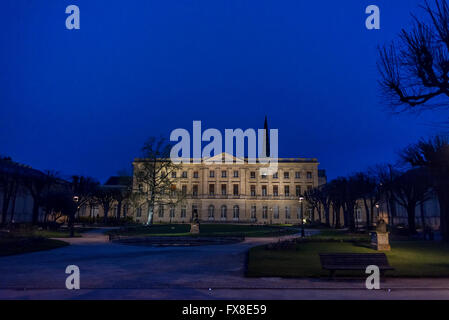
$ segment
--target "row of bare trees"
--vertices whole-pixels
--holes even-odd
[[[376,209],[381,201],[386,204],[389,221],[393,221],[396,215],[395,204],[403,207],[407,213],[409,231],[412,235],[416,233],[416,207],[428,200],[433,196],[437,197],[439,203],[440,227],[443,239],[449,240],[449,230],[448,226],[449,214],[449,143],[446,137],[437,136],[426,140],[422,140],[405,148],[400,154],[400,161],[397,166],[389,165],[378,165],[364,172],[356,173],[348,177],[339,177],[322,186],[306,191],[305,196],[312,208],[313,212],[318,211],[318,221],[323,221],[327,226],[331,224],[331,214],[334,227],[346,226],[352,230],[356,228],[355,210],[362,202],[366,213],[365,222],[367,228],[371,227],[374,221]],[[425,219],[424,214],[421,210],[421,225],[425,228]],[[340,212],[343,212],[343,221],[340,221]]]
[[[417,14],[412,15],[413,22],[411,27],[402,29],[398,39],[380,48],[378,66],[381,77],[379,83],[387,102],[395,112],[410,112],[433,111],[437,107],[447,110],[449,94],[449,5],[447,0],[435,0],[432,5],[426,0],[421,7],[424,18]],[[440,228],[444,240],[449,242],[449,149],[446,137],[438,136],[423,140],[408,147],[401,155],[401,159],[412,167],[427,171],[425,176],[430,178],[429,183],[432,189],[437,195],[440,209]],[[404,177],[403,185],[407,184],[410,177]],[[404,196],[400,198],[404,204],[408,197]],[[428,183],[423,180],[422,185]]]
[[[106,224],[111,209],[116,206],[116,219],[120,220],[123,206],[126,202],[131,208],[144,207],[148,209],[148,223],[151,225],[155,207],[178,205],[184,197],[183,192],[175,187],[180,177],[175,174],[179,167],[170,160],[171,145],[165,139],[152,137],[147,140],[142,149],[142,161],[139,161],[135,176],[137,186],[133,187],[129,178],[129,185],[114,186],[110,185],[102,185],[96,180],[90,177],[80,176],[73,176],[69,181],[61,179],[57,173],[49,171],[43,172],[18,164],[10,158],[0,158],[0,192],[2,196],[0,217],[2,224],[14,223],[16,198],[20,196],[31,196],[33,200],[32,219],[32,224],[45,223],[49,221],[56,221],[63,216],[67,216],[69,225],[73,226],[76,214],[80,209],[99,206],[103,209],[103,219]],[[44,213],[43,218],[40,217],[40,212]]]
[[[18,197],[31,197],[32,201],[31,221],[33,225],[55,221],[65,215],[68,219],[69,225],[73,225],[76,213],[82,206],[102,206],[104,214],[104,221],[107,222],[109,212],[113,205],[117,205],[117,219],[120,219],[122,204],[131,196],[131,186],[126,187],[104,186],[93,178],[80,176],[73,176],[69,181],[61,179],[56,172],[48,171],[42,172],[17,163],[6,157],[1,157],[0,162],[0,191],[2,203],[0,216],[2,225],[14,223],[15,219],[16,205]]]
[[[21,196],[30,196],[33,201],[31,216],[31,220],[33,224],[37,224],[39,220],[39,213],[41,208],[45,208],[49,209],[53,204],[49,195],[55,192],[54,187],[58,185],[62,186],[61,181],[54,172],[48,171],[43,172],[15,163],[10,157],[0,157],[0,192],[2,196],[1,219],[2,225],[15,220],[15,215],[17,198]],[[10,212],[9,221],[8,220],[8,212]]]

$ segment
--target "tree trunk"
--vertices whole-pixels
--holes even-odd
[[[10,218],[10,222],[13,223],[14,219],[15,210],[16,204],[16,199],[17,195],[15,194],[13,197],[12,201],[12,205]]]
[[[69,221],[68,221],[70,233],[70,237],[74,237],[74,220],[76,212],[77,211],[71,211],[69,217]]]
[[[424,206],[424,202],[421,201],[420,204],[420,211],[421,223],[423,232],[425,232],[426,228],[425,217]]]
[[[396,216],[396,207],[395,202],[393,198],[394,197],[389,196],[387,202],[388,205],[390,210],[389,210],[392,222],[388,222],[392,225],[394,225],[394,220]]]
[[[322,217],[321,210],[321,206],[319,205],[317,210],[318,212],[318,218],[320,225],[322,222]]]
[[[355,205],[351,203],[349,205],[348,203],[347,211],[348,217],[349,227],[351,231],[355,231],[355,226],[354,207]]]
[[[104,223],[107,223],[108,222],[108,218],[109,206],[105,206],[104,209]]]
[[[32,224],[35,225],[39,222],[39,202],[35,197],[33,202],[32,217]]]
[[[324,209],[325,219],[325,223],[329,228],[330,226],[330,210],[329,206],[325,206]]]
[[[406,209],[407,209],[408,221],[409,235],[415,235],[416,233],[415,213],[415,208],[416,204],[414,202],[413,204],[409,204]]]
[[[120,201],[122,200],[118,201],[117,210],[117,220],[120,220],[121,214],[122,205],[122,201]]]
[[[448,242],[449,242],[449,224],[448,226],[449,220],[449,201],[448,194],[447,196],[445,190],[438,190],[438,198],[440,209],[440,229],[443,241]]]
[[[370,210],[367,202],[366,199],[363,199],[365,208],[366,216],[366,227],[368,231],[371,225],[370,216]]]
[[[334,208],[335,218],[335,228],[340,228],[340,206],[336,207],[338,208]]]
[[[155,197],[153,192],[151,192],[150,198],[150,202],[148,204],[148,212],[147,221],[147,225],[151,225],[153,223],[154,207]]]
[[[9,198],[7,194],[7,191],[5,191],[3,199],[2,208],[2,224],[6,224],[7,214],[7,213],[9,206]]]
[[[349,225],[348,212],[346,204],[344,204],[342,205],[343,213],[343,223],[344,227],[348,227]]]

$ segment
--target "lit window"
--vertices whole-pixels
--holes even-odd
[[[208,218],[210,219],[214,218],[214,206],[212,205],[210,205],[208,209]]]
[[[251,206],[251,219],[256,219],[256,206]]]
[[[239,206],[237,205],[236,204],[233,208],[233,217],[234,219],[238,219],[239,217]]]
[[[263,206],[262,211],[262,217],[263,219],[267,219],[268,217],[268,208],[267,206]]]

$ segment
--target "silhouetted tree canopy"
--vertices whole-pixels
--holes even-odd
[[[436,0],[433,7],[426,0],[422,8],[425,13],[425,18],[418,18],[414,15],[411,29],[402,29],[398,39],[390,44],[379,48],[379,55],[378,68],[381,75],[380,85],[387,100],[396,112],[416,110],[418,106],[425,108],[440,106],[449,106],[449,87],[449,7],[446,0]]]

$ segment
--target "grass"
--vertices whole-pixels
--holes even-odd
[[[15,234],[3,234],[3,232],[0,236],[0,256],[5,256],[26,253],[53,249],[63,247],[69,245],[69,244],[63,241],[45,238],[46,237],[27,236],[23,236]]]
[[[11,231],[11,234],[15,236],[24,238],[28,237],[32,237],[37,238],[37,237],[46,238],[66,238],[70,237],[70,231],[68,230],[48,230],[28,229],[16,229],[18,230]],[[80,231],[81,233],[82,231],[80,230],[75,230],[75,232],[74,236],[77,237],[81,237]]]
[[[350,233],[344,230],[327,229],[323,229],[325,230],[322,230],[317,234],[311,236],[310,238],[313,239],[324,241],[346,241],[361,242],[368,241],[370,240],[369,235],[368,233]]]
[[[284,235],[298,233],[298,229],[290,227],[249,225],[223,224],[200,224],[200,236],[233,236],[258,237],[280,235]],[[190,234],[190,224],[153,224],[155,225],[147,226],[127,227],[116,230],[112,230],[106,233],[113,235],[132,236],[195,236]]]
[[[295,250],[266,250],[264,246],[255,247],[249,251],[248,258],[247,276],[254,277],[264,277],[268,276],[279,277],[329,277],[329,272],[321,268],[318,253],[372,253],[379,252],[369,248],[369,243],[357,242],[305,242],[297,244]],[[385,276],[398,277],[449,277],[449,245],[425,241],[396,241],[391,243],[392,250],[386,253],[390,264],[396,270],[387,272]],[[347,272],[337,271],[336,276],[363,276],[365,272]]]

